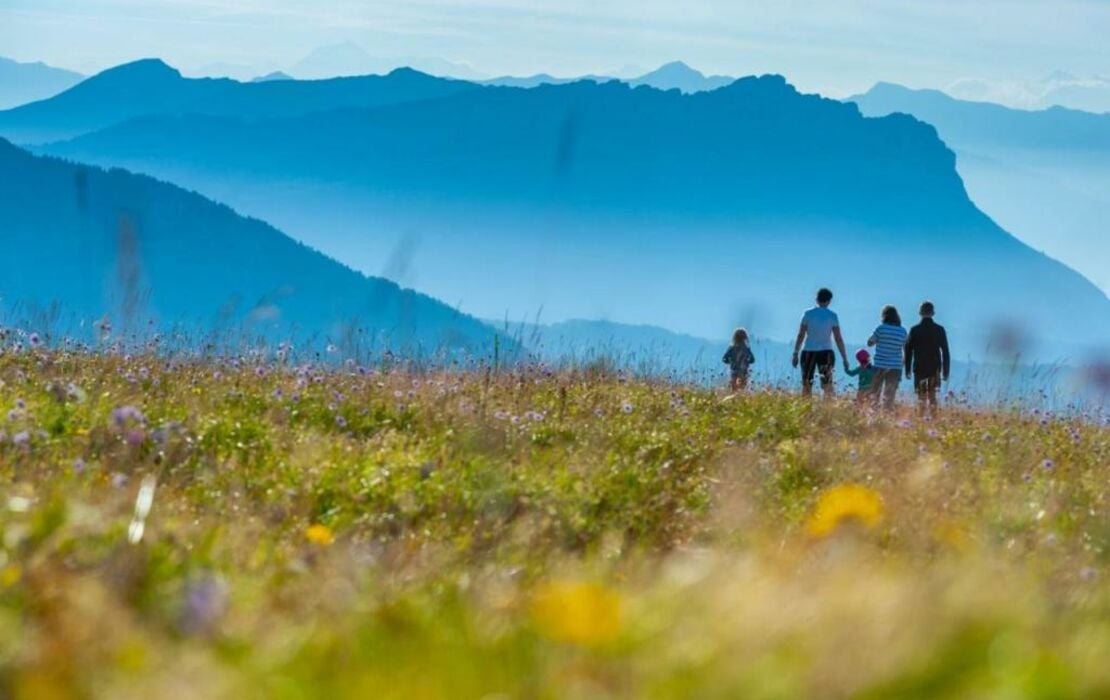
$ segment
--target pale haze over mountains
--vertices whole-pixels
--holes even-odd
[[[373,82],[345,81],[243,83],[187,80],[163,64],[147,62],[114,70],[105,99],[97,98],[97,80],[48,102],[0,114],[0,132],[35,143],[48,128],[72,138],[40,149],[80,161],[124,166],[176,182],[276,224],[288,233],[366,272],[385,272],[482,318],[529,318],[541,309],[548,320],[605,316],[714,338],[741,320],[762,337],[788,338],[818,282],[838,290],[837,306],[849,329],[873,327],[879,305],[892,300],[908,311],[925,295],[934,298],[970,353],[993,331],[983,319],[991,317],[1024,323],[1046,341],[1045,352],[1061,353],[1104,342],[1110,323],[1110,301],[1077,273],[1023,245],[979,211],[966,195],[952,155],[930,127],[905,116],[865,120],[854,105],[799,94],[780,77],[746,78],[726,87],[689,95],[618,83],[583,82],[523,89],[468,84],[399,71]],[[315,103],[321,94],[330,95],[328,109]],[[123,98],[132,79],[134,104]],[[157,104],[139,104],[157,94]]]
[[[1102,76],[1079,77],[1058,69],[1041,79],[1025,82],[999,81],[971,78],[961,79],[950,84],[944,91],[956,98],[982,102],[992,102],[1021,109],[1042,109],[1059,106],[1096,113],[1110,113],[1110,77]]]

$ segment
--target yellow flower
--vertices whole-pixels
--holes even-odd
[[[832,533],[842,524],[847,521],[855,521],[868,528],[874,527],[882,519],[883,507],[880,496],[874,491],[862,485],[846,484],[826,489],[822,494],[806,525],[808,533],[815,537],[825,537]]]
[[[0,588],[6,588],[14,585],[19,582],[22,576],[22,569],[18,563],[11,563],[0,568]]]
[[[537,589],[532,604],[532,616],[537,629],[543,635],[553,640],[588,646],[600,645],[614,640],[619,635],[621,624],[621,601],[618,593],[598,584],[581,582],[555,582],[542,585]]]
[[[322,546],[330,546],[334,541],[334,534],[330,528],[325,525],[316,523],[308,527],[305,533],[306,539],[315,544]]]

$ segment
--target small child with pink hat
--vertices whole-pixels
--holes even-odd
[[[871,363],[871,356],[867,349],[861,349],[856,352],[855,356],[860,365],[856,369],[846,368],[846,371],[849,376],[859,376],[859,383],[857,397],[857,402],[862,403],[869,401],[873,401],[873,384],[876,373],[876,369]]]

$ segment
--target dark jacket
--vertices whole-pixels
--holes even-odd
[[[723,362],[730,365],[731,373],[738,374],[746,374],[751,365],[755,363],[755,357],[748,345],[730,345],[722,359]]]
[[[946,381],[949,376],[951,360],[947,337],[945,329],[930,318],[925,318],[910,330],[904,352],[906,374],[915,376],[921,379],[941,375]]]

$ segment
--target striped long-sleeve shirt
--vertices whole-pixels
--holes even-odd
[[[876,348],[873,361],[875,367],[881,369],[902,369],[904,360],[903,351],[907,337],[907,331],[903,326],[883,323],[876,328],[871,338]]]

